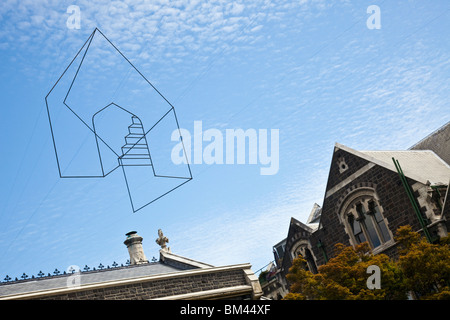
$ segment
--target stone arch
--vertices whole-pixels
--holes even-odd
[[[339,199],[336,208],[338,217],[340,222],[344,227],[344,229],[349,238],[351,244],[355,245],[361,242],[368,242],[370,247],[374,249],[382,246],[393,241],[393,235],[388,226],[388,221],[385,216],[383,208],[381,205],[379,197],[376,191],[376,185],[368,182],[363,182],[351,186],[347,188]],[[361,229],[360,233],[365,240],[358,239],[354,229],[354,222]],[[365,214],[357,214],[358,206]],[[349,222],[349,218],[353,218],[353,222]],[[372,209],[369,208],[372,204]]]
[[[302,255],[302,256],[307,262],[308,268],[311,272],[316,273],[317,273],[317,265],[316,261],[317,261],[315,257],[309,240],[304,239],[300,239],[294,243],[291,247],[291,248],[290,252],[292,260],[293,259],[299,256],[297,255]]]
[[[379,198],[376,192],[377,185],[371,182],[359,182],[361,183],[354,184],[345,189],[340,197],[337,202],[335,212],[338,216],[340,222],[342,223],[341,214],[340,215],[343,205],[344,207],[344,202],[347,202],[348,198],[352,196],[355,192],[359,192],[365,190],[369,191],[367,192],[372,192],[376,199],[379,201]]]

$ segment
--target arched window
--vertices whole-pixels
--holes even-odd
[[[356,192],[347,198],[347,200],[342,207],[341,214],[345,221],[346,228],[354,245],[366,242],[367,241],[372,250],[383,244],[392,240],[392,235],[387,227],[386,222],[383,216],[381,207],[373,192],[366,190],[362,192]]]
[[[359,219],[355,219],[354,215],[353,214],[349,214],[348,217],[348,222],[352,230],[353,235],[355,239],[358,244],[361,243],[365,242],[366,240],[365,236],[362,230],[361,223],[360,225]]]
[[[315,259],[308,246],[307,242],[303,240],[304,241],[300,241],[300,244],[298,244],[293,252],[293,258],[297,258],[300,254],[306,261],[306,270],[310,271],[313,273],[317,273],[317,267],[315,261]]]
[[[304,256],[306,260],[308,265],[308,269],[313,273],[317,273],[317,267],[313,256],[311,252],[308,248],[305,248],[305,256]]]

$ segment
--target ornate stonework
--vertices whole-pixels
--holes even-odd
[[[161,229],[158,229],[158,236],[160,236],[156,239],[156,243],[161,246],[161,250],[165,251],[170,252],[170,247],[166,247],[168,246],[166,245],[169,241],[169,239],[163,235],[163,233]]]

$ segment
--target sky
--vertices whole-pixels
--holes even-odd
[[[286,237],[291,216],[305,223],[314,203],[322,204],[333,149],[336,142],[358,150],[404,150],[449,121],[450,63],[450,7],[447,1],[394,1],[248,0],[244,1],[154,0],[117,1],[93,0],[3,0],[0,5],[1,178],[0,189],[0,278],[66,270],[71,265],[96,267],[100,264],[125,263],[129,256],[123,241],[127,232],[134,230],[143,237],[143,248],[148,259],[159,258],[158,229],[162,229],[173,253],[218,266],[248,263],[255,272],[273,260],[272,246]],[[71,179],[60,177],[45,98],[96,28],[114,44],[175,109],[179,127],[193,133],[195,124],[201,121],[203,130],[216,129],[224,135],[227,129],[278,130],[279,170],[273,175],[261,175],[261,163],[227,164],[190,163],[192,180],[140,210],[133,212],[121,168],[102,178]],[[103,103],[112,95],[115,102],[139,97],[139,80],[127,71],[127,64],[110,57],[111,48],[100,46],[87,58],[70,98],[87,118],[106,105],[94,106],[97,100]],[[88,132],[79,133],[61,120],[58,129],[69,137],[59,144],[58,150],[72,150],[66,163],[86,171],[92,163],[77,156],[93,154],[85,150],[84,137],[93,137]],[[380,29],[368,28],[372,12],[366,12],[370,5],[379,6]],[[79,29],[69,23],[73,12],[68,9],[72,4],[80,9]],[[106,133],[115,134],[120,126],[113,120],[104,122]],[[155,149],[167,147],[166,141],[155,139],[162,144]]]

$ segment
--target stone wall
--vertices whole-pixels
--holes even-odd
[[[308,242],[311,235],[311,233],[306,230],[302,226],[295,223],[295,219],[291,218],[291,220],[287,237],[283,259],[281,264],[282,266],[281,274],[283,278],[283,280],[288,273],[289,269],[292,265],[292,257],[291,252],[295,249],[294,247],[298,242],[303,240]]]
[[[430,150],[434,151],[437,155],[450,165],[450,121],[448,123],[425,138],[423,139],[412,147],[409,149],[416,150]]]
[[[223,288],[240,285],[246,285],[246,279],[243,270],[232,270],[228,271],[202,274],[148,281],[144,281],[136,283],[95,289],[90,290],[76,291],[64,294],[50,295],[38,298],[40,300],[140,300],[151,299],[175,295],[190,293]]]
[[[414,231],[421,228],[405,190],[397,173],[380,166],[375,165],[366,172],[353,180],[348,184],[324,199],[321,218],[321,228],[312,234],[310,238],[311,243],[318,265],[324,264],[325,260],[321,251],[317,246],[320,239],[329,258],[334,257],[334,248],[337,243],[341,243],[345,245],[350,245],[350,239],[338,217],[339,214],[338,209],[341,202],[345,195],[359,188],[368,187],[374,188],[384,211],[384,216],[387,221],[389,229],[394,236],[398,227],[405,225],[411,225]],[[338,150],[333,156],[332,165],[330,171],[330,177],[329,181],[334,182],[327,185],[328,190],[347,177],[370,162],[360,158],[343,150]],[[338,157],[344,157],[349,168],[342,175],[335,164]],[[395,245],[386,248],[383,252],[392,257],[396,256]],[[411,186],[415,181],[408,179]]]

